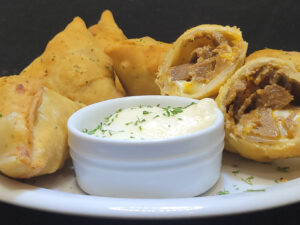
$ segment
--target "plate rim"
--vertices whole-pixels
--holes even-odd
[[[139,199],[119,198],[95,196],[76,194],[38,187],[20,182],[1,175],[0,176],[0,201],[10,204],[27,208],[56,213],[69,215],[89,217],[131,219],[165,219],[188,218],[202,218],[216,216],[232,215],[257,211],[269,209],[295,203],[300,202],[300,177],[287,182],[265,188],[266,192],[244,192],[227,195],[205,196],[201,197],[187,198],[159,199]]]

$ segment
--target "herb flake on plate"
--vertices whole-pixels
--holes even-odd
[[[229,191],[224,189],[223,191],[220,191],[216,194],[219,195],[226,195],[231,193]]]
[[[252,176],[250,176],[246,178],[242,178],[241,180],[250,185],[253,185],[252,179],[253,181],[254,177]]]

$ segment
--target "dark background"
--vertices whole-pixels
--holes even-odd
[[[55,34],[59,32],[76,16],[82,17],[88,26],[97,23],[103,10],[110,9],[114,14],[116,21],[124,32],[130,38],[139,37],[148,35],[161,41],[172,42],[188,28],[205,23],[227,25],[235,25],[243,31],[244,38],[249,44],[248,53],[267,47],[279,49],[300,51],[300,1],[294,0],[263,0],[259,1],[229,0],[160,0],[63,0],[59,1],[43,0],[0,0],[0,75],[17,74],[35,58],[42,53],[47,43]],[[265,211],[224,217],[186,220],[143,221],[87,218],[62,215],[32,210],[0,203],[0,224],[73,224],[161,224],[242,224],[299,224],[300,204],[293,205]]]
[[[238,26],[243,32],[244,39],[249,43],[248,53],[267,47],[288,50],[300,51],[300,2],[296,0],[214,0],[101,0],[63,0],[59,1],[47,0],[0,0],[0,75],[17,74],[36,57],[42,53],[48,41],[59,32],[76,16],[82,17],[88,26],[95,24],[99,20],[101,12],[105,9],[110,9],[113,13],[117,22],[126,35],[130,38],[148,35],[156,39],[167,42],[172,42],[188,28],[205,23]]]

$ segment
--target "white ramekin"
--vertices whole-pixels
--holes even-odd
[[[123,109],[135,106],[144,105],[179,106],[184,106],[198,100],[187,98],[171,96],[135,96],[108,100],[85,107],[76,112],[69,118],[68,123],[70,152],[74,166],[78,184],[87,194],[114,197],[143,198],[167,198],[190,197],[196,196],[206,191],[214,185],[218,179],[220,174],[222,154],[224,143],[224,136],[223,117],[222,112],[218,110],[218,116],[216,122],[208,128],[186,135],[160,140],[125,140],[105,139],[89,135],[82,132],[84,128],[92,129],[107,116],[121,108]]]

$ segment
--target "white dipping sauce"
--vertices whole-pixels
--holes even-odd
[[[138,140],[151,139],[162,139],[186,134],[201,130],[210,126],[217,120],[217,105],[213,99],[205,98],[196,103],[183,107],[172,107],[146,106],[141,105],[141,106],[124,109],[120,109],[116,112],[109,116],[94,129],[90,130],[85,129],[83,132],[99,137],[105,138]]]

